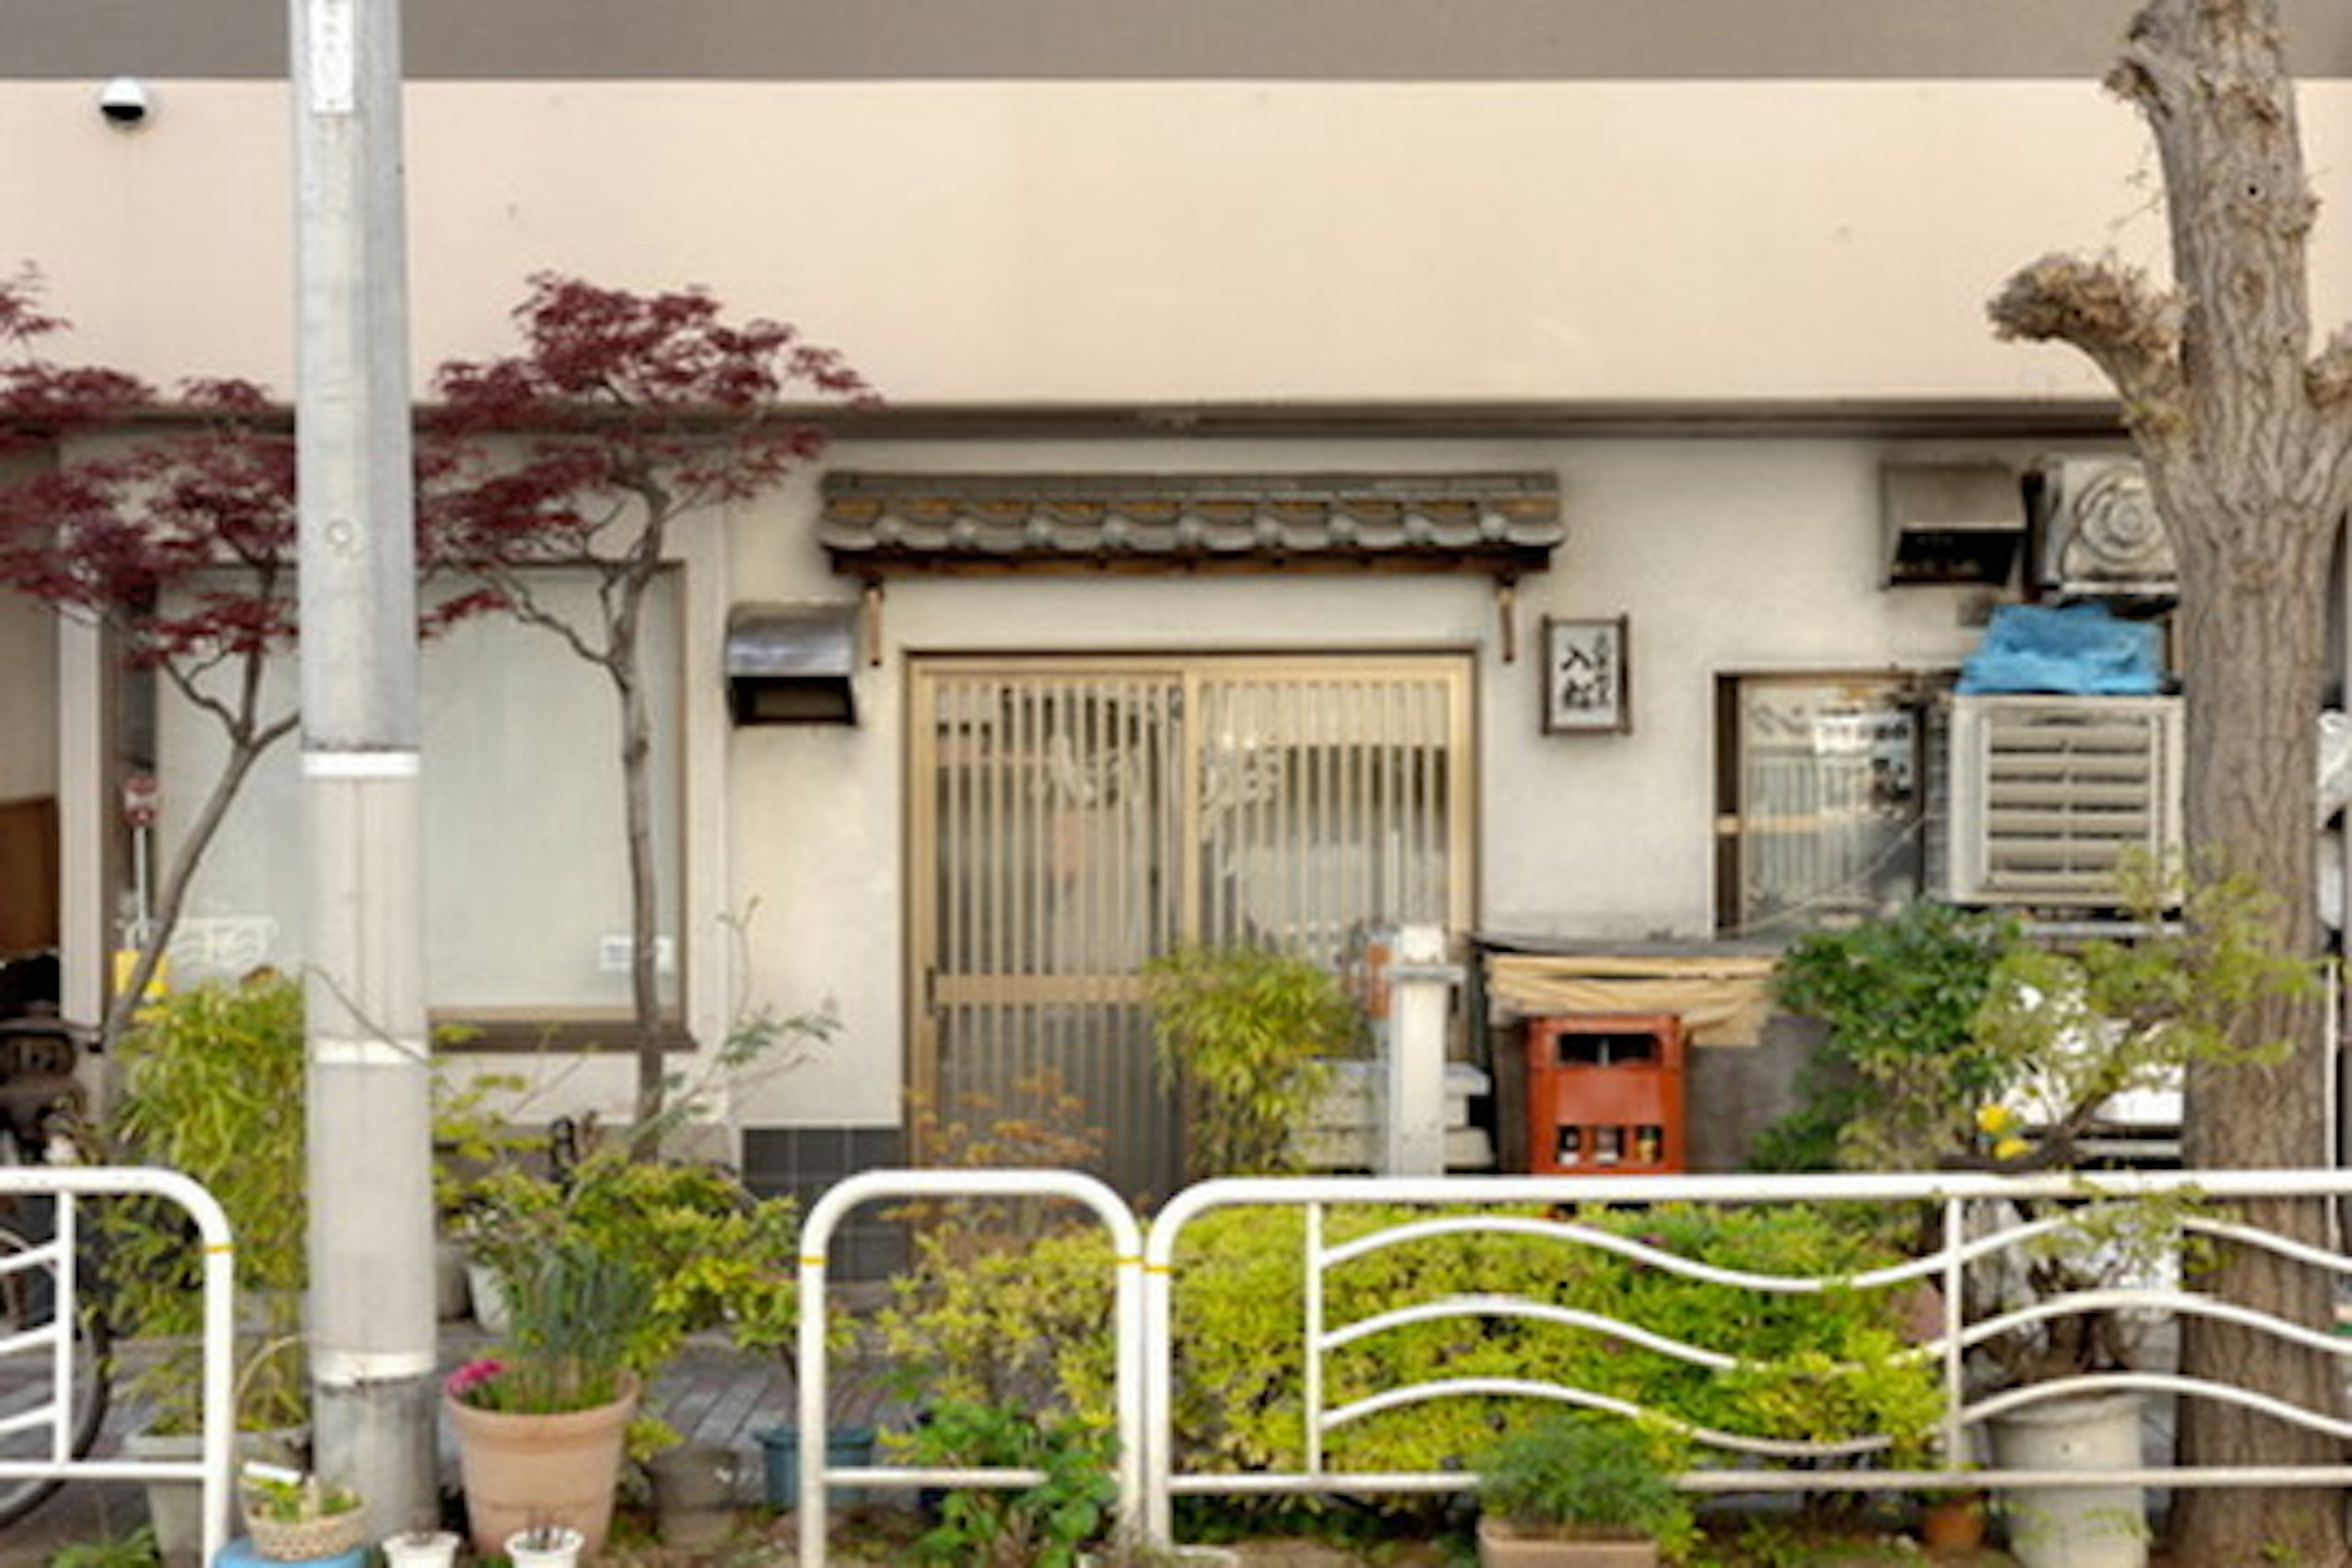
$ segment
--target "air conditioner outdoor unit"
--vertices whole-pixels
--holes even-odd
[[[2173,549],[2150,493],[2143,466],[2136,458],[2057,458],[2041,462],[2028,478],[2036,579],[2043,593],[2067,598],[2176,598],[2178,575]]]
[[[2081,910],[2110,908],[2119,903],[2117,874],[2137,851],[2164,857],[2182,843],[2183,736],[2181,699],[2175,697],[2002,696],[1953,697],[1949,727],[1948,894],[1953,902]]]

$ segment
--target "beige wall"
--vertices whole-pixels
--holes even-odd
[[[741,309],[785,315],[847,352],[898,403],[1977,398],[2093,395],[2098,383],[2067,353],[1994,343],[1981,302],[2014,266],[2053,247],[2162,256],[2144,142],[2126,110],[2079,83],[1115,84],[425,84],[408,93],[415,336],[418,363],[497,352],[526,274],[548,268],[646,289],[699,280]],[[0,89],[0,206],[12,213],[8,257],[44,269],[54,306],[80,321],[79,350],[164,377],[225,371],[287,385],[289,330],[285,101],[273,85],[161,82],[150,124],[128,135],[102,123],[88,83],[17,83]],[[2333,196],[2352,170],[2352,85],[2331,81],[2304,93],[2312,164]],[[2323,321],[2352,307],[2352,258],[2336,204],[2324,209],[2315,260]]]
[[[1479,577],[1084,578],[894,580],[882,612],[884,665],[858,675],[859,727],[738,729],[729,738],[728,907],[758,906],[742,975],[752,995],[788,1009],[831,998],[845,1027],[836,1049],[743,1100],[748,1122],[891,1122],[898,1113],[904,936],[903,700],[910,656],[929,651],[1475,649],[1480,781],[1476,921],[1483,931],[1614,940],[1713,934],[1714,677],[1728,670],[1950,668],[1976,644],[1982,591],[1950,587],[1883,590],[1879,467],[1884,461],[2026,460],[2036,442],[1688,439],[1356,442],[1327,441],[1131,442],[1111,450],[1069,443],[841,446],[843,466],[1044,471],[1112,465],[1163,471],[1533,468],[1560,475],[1570,536],[1549,571],[1520,584],[1517,659],[1506,661],[1493,586]],[[1631,616],[1634,730],[1625,736],[1549,737],[1539,731],[1534,635],[1542,616]],[[746,516],[731,542],[734,590],[743,598],[847,597],[813,543],[803,494]]]
[[[0,717],[5,717],[5,733],[0,733],[0,803],[54,795],[58,789],[57,621],[48,608],[12,594],[0,593]]]

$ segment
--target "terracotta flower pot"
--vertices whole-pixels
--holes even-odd
[[[1981,1491],[1937,1498],[1922,1506],[1919,1531],[1922,1546],[1933,1555],[1954,1555],[1975,1552],[1984,1547],[1988,1531],[1989,1499]]]
[[[582,1533],[583,1555],[593,1557],[601,1548],[610,1523],[627,1426],[638,1402],[639,1383],[631,1375],[620,1397],[603,1406],[546,1415],[485,1410],[448,1397],[444,1402],[457,1436],[470,1536],[477,1554],[504,1554],[509,1538],[535,1526],[567,1526]]]

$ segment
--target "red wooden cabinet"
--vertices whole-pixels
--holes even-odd
[[[1575,1014],[1530,1017],[1526,1025],[1529,1169],[1533,1173],[1611,1174],[1668,1173],[1686,1171],[1685,1033],[1680,1016],[1670,1014]]]

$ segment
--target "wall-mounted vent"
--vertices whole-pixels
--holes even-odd
[[[2012,574],[2026,531],[2026,515],[2018,475],[1999,464],[1891,464],[1882,469],[1886,586],[1967,584],[2005,585]]]
[[[859,610],[855,604],[746,604],[735,605],[730,613],[723,658],[730,710],[737,725],[852,723],[856,721],[855,681]]]
[[[2130,458],[2073,458],[2044,460],[2027,477],[2035,543],[2036,584],[2044,595],[2068,599],[2102,598],[2168,601],[2177,595],[2178,575],[2172,546],[2154,503],[2141,462]]]
[[[2182,707],[2177,697],[1964,696],[1952,699],[1950,716],[1948,894],[1955,902],[2083,910],[2113,908],[2120,902],[2117,874],[2137,853],[2164,855],[2179,849],[2182,840]]]

